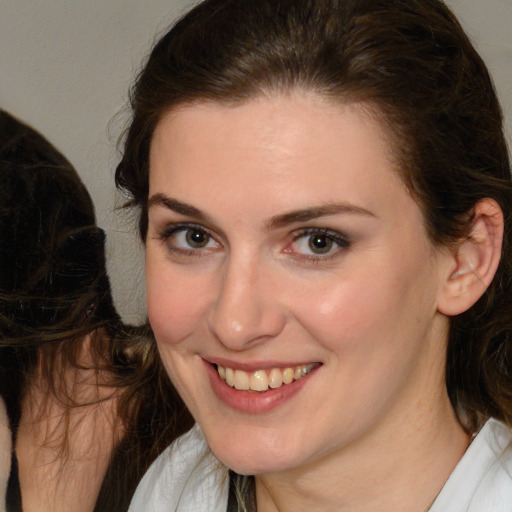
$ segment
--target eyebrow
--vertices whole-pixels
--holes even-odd
[[[293,211],[273,217],[270,221],[268,225],[270,229],[282,227],[292,223],[303,222],[326,216],[341,214],[355,214],[373,217],[376,217],[374,213],[361,207],[348,203],[329,203],[329,204]]]
[[[272,217],[268,223],[268,229],[275,229],[294,223],[307,221],[326,216],[341,214],[357,214],[372,217],[376,217],[374,213],[361,207],[348,203],[331,203],[323,205],[289,212]],[[195,218],[199,220],[212,222],[211,217],[192,205],[183,202],[160,193],[156,193],[148,199],[148,210],[154,206],[162,206],[177,213]]]
[[[209,220],[209,217],[196,207],[169,197],[161,193],[157,193],[149,198],[147,206],[148,210],[154,206],[161,206],[180,214],[197,218],[199,220]]]

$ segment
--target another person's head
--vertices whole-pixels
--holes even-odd
[[[509,162],[500,107],[487,69],[451,11],[439,0],[207,0],[193,9],[156,44],[132,91],[133,118],[125,139],[123,158],[116,172],[116,184],[128,193],[131,205],[140,208],[140,233],[147,246],[148,308],[159,349],[171,377],[219,457],[239,471],[255,472],[269,468],[238,459],[212,430],[223,425],[225,440],[246,456],[242,443],[259,428],[266,431],[268,443],[281,441],[279,435],[271,438],[272,415],[242,415],[230,429],[234,416],[216,403],[223,391],[216,381],[237,378],[224,372],[237,362],[241,381],[260,363],[269,380],[273,366],[284,376],[284,363],[295,363],[294,371],[316,373],[316,399],[331,404],[319,388],[332,366],[339,375],[327,392],[334,405],[330,412],[299,411],[304,425],[291,429],[280,426],[290,445],[309,429],[316,415],[355,436],[350,417],[339,417],[340,401],[352,417],[383,413],[396,405],[397,394],[408,389],[410,374],[445,376],[449,398],[465,429],[474,430],[484,417],[494,416],[512,424],[508,369],[511,361],[512,199]],[[299,420],[286,405],[280,416]],[[230,384],[257,389],[258,383]],[[325,444],[314,447],[317,453],[330,448]],[[277,460],[268,467],[284,468]]]
[[[38,132],[4,111],[0,111],[0,393],[5,399],[13,432],[19,427],[22,403],[30,402],[32,390],[42,391],[48,402],[39,403],[37,440],[56,448],[55,463],[76,454],[68,451],[68,440],[81,439],[83,432],[70,426],[70,411],[83,406],[83,414],[100,422],[103,415],[115,431],[112,441],[111,463],[102,484],[95,510],[125,510],[141,477],[154,459],[175,437],[190,426],[190,420],[161,366],[147,325],[132,327],[122,323],[113,305],[105,258],[105,234],[96,224],[93,202],[78,174],[69,161]],[[61,429],[52,429],[50,420],[55,420],[55,410],[62,412]],[[99,403],[106,397],[113,397],[114,416],[109,416],[110,408]],[[62,408],[50,408],[57,398]],[[176,417],[181,414],[180,428],[176,428]],[[91,465],[96,462],[91,448]],[[52,411],[52,418],[46,417],[47,409]]]
[[[30,342],[33,334],[40,343],[46,334],[53,339],[58,339],[58,333],[88,332],[102,323],[117,318],[112,302],[105,266],[104,249],[104,233],[96,226],[93,202],[73,167],[53,146],[34,130],[2,111],[0,115],[0,260],[2,264],[0,274],[0,296],[2,300],[2,338],[10,340],[17,338],[21,344]]]
[[[38,386],[45,386],[61,399],[75,403],[72,391],[61,385],[70,366],[83,364],[83,340],[86,335],[99,333],[87,347],[91,354],[90,363],[110,367],[112,348],[110,344],[101,341],[106,332],[114,332],[119,322],[112,300],[105,264],[103,231],[96,226],[93,202],[74,168],[65,157],[40,134],[4,111],[0,112],[0,337],[2,376],[0,388],[7,404],[13,428],[17,427],[21,412],[21,402],[30,378],[38,372]]]

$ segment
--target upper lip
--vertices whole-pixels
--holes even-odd
[[[292,368],[294,367],[312,364],[322,364],[319,362],[310,360],[295,362],[286,362],[274,360],[275,361],[266,360],[246,362],[234,361],[226,358],[216,357],[203,357],[203,360],[211,364],[228,368],[250,372],[261,370],[276,368]]]

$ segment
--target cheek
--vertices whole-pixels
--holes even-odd
[[[319,343],[336,352],[339,356],[357,352],[363,354],[385,351],[394,346],[399,350],[412,339],[426,329],[435,312],[435,295],[433,287],[427,284],[433,281],[432,276],[422,274],[415,265],[408,268],[407,263],[399,266],[395,263],[386,261],[386,263],[366,265],[363,271],[337,276],[322,286],[312,282],[294,303],[294,315]]]
[[[178,344],[190,335],[197,326],[205,310],[205,299],[204,281],[190,275],[183,275],[178,272],[170,272],[168,269],[147,257],[146,262],[146,296],[148,317],[156,338],[158,345]]]
[[[294,315],[302,325],[319,344],[332,351],[336,352],[337,356],[343,357],[349,353],[356,351],[360,352],[370,348],[364,341],[377,326],[374,324],[383,324],[385,319],[385,312],[387,308],[377,301],[375,295],[369,290],[354,282],[344,282],[335,287],[331,286],[323,290],[312,286],[310,290],[302,296],[308,299],[295,302]]]

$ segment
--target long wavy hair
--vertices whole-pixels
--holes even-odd
[[[177,436],[191,426],[192,422],[158,360],[151,331],[147,325],[135,327],[123,324],[115,309],[105,265],[104,232],[96,226],[93,203],[73,166],[41,135],[6,112],[0,111],[0,391],[6,402],[13,432],[15,436],[21,416],[21,404],[37,368],[38,386],[45,386],[48,394],[59,400],[65,413],[76,407],[91,406],[90,402],[82,403],[67,383],[66,376],[70,368],[84,369],[84,340],[87,336],[87,368],[97,372],[99,385],[117,390],[116,426],[120,431],[96,506],[95,511],[120,512],[126,510],[138,482],[155,457]],[[9,510],[20,510],[19,496],[10,495]],[[62,457],[66,457],[66,439],[74,433],[68,430],[60,440]]]

